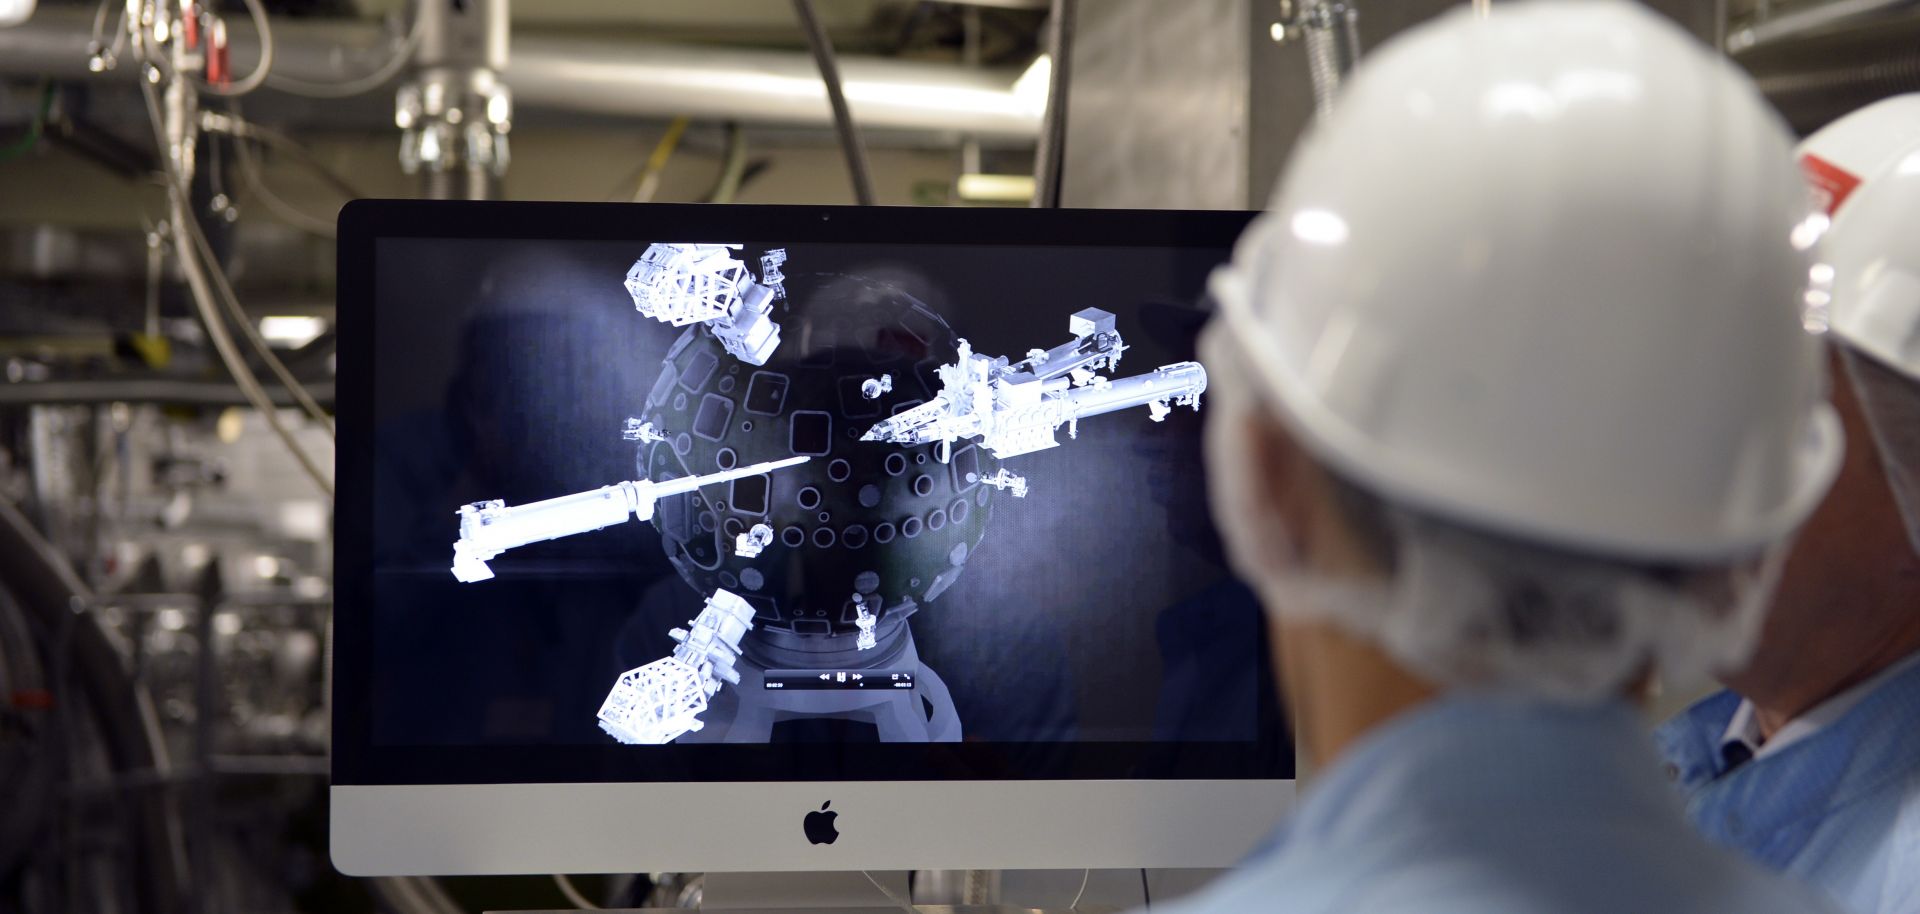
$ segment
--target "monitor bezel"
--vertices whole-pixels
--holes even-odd
[[[776,786],[809,796],[902,791],[916,785],[937,810],[988,803],[1009,784],[1078,786],[1055,797],[1129,785],[1162,784],[1184,804],[1209,791],[1220,799],[1203,804],[1216,814],[1263,821],[1289,794],[1294,765],[1289,751],[1253,763],[1259,743],[1085,743],[1052,755],[1044,767],[1016,769],[974,744],[890,746],[884,754],[826,752],[796,771],[790,753],[777,755],[748,746],[680,746],[664,768],[652,759],[648,781],[633,781],[618,762],[631,759],[631,749],[617,746],[552,747],[533,754],[518,748],[472,748],[374,745],[371,721],[371,593],[373,341],[377,246],[387,238],[590,240],[673,236],[691,241],[869,243],[1196,247],[1227,251],[1255,214],[1243,212],[999,209],[357,200],[342,209],[338,225],[336,539],[332,763],[336,849],[344,833],[367,840],[424,825],[443,837],[468,815],[467,806],[546,792],[568,804],[589,794],[625,807],[644,794],[668,804],[697,785],[729,784],[717,794]],[[1093,845],[1059,865],[1225,865],[1255,837],[1229,827],[1220,839],[1201,841],[1207,859],[1171,861],[1165,853],[1137,861],[1140,841],[1121,838],[1104,854]],[[380,854],[374,860],[400,861],[396,867],[369,863],[361,853],[341,868],[353,872],[507,872],[567,869],[485,854],[457,854],[467,865],[453,867],[431,854]],[[794,867],[785,856],[749,853],[735,862],[705,860],[703,869]],[[1136,791],[1122,790],[1102,803],[1133,794],[1129,810],[1160,816],[1169,812]],[[823,869],[849,866],[845,849],[813,855]],[[659,868],[657,856],[635,856],[632,868]],[[396,817],[410,803],[442,806],[439,816],[424,808]],[[1283,740],[1276,712],[1261,725]],[[942,851],[923,863],[945,865],[953,856]]]

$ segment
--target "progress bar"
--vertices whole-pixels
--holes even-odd
[[[874,689],[914,689],[915,670],[908,668],[881,668],[856,670],[780,669],[766,670],[764,688],[770,690],[851,690]]]

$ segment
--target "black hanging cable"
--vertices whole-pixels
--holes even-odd
[[[113,773],[120,778],[157,777],[158,785],[130,790],[126,803],[134,822],[133,888],[137,911],[170,914],[191,910],[187,858],[177,800],[170,786],[171,770],[157,712],[146,687],[131,674],[115,636],[92,610],[93,594],[59,552],[30,522],[13,502],[0,495],[0,574],[18,604],[42,632],[59,633],[55,663],[68,664],[78,695],[70,696],[91,708]],[[57,709],[66,710],[64,695]]]
[[[1061,185],[1066,129],[1076,0],[1052,0],[1048,34],[1048,53],[1050,61],[1049,84],[1044,117],[1035,155],[1035,185],[1033,207],[1058,208],[1062,201]]]
[[[836,58],[829,36],[818,20],[810,0],[793,0],[794,8],[819,69],[824,83],[847,165],[856,201],[861,205],[872,205],[874,201],[873,185],[864,147],[846,100]]]

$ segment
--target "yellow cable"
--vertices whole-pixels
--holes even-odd
[[[675,118],[669,125],[648,158],[632,198],[632,202],[649,202],[657,191],[661,175],[690,124],[690,117],[682,115]]]

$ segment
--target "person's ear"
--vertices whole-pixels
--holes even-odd
[[[1271,557],[1291,567],[1311,552],[1312,510],[1309,481],[1319,470],[1301,450],[1281,423],[1269,413],[1249,413],[1241,416],[1246,425],[1240,439],[1248,449],[1246,465],[1250,472],[1246,491],[1255,504],[1251,507],[1266,515],[1277,519],[1288,535],[1272,545],[1287,550]]]

